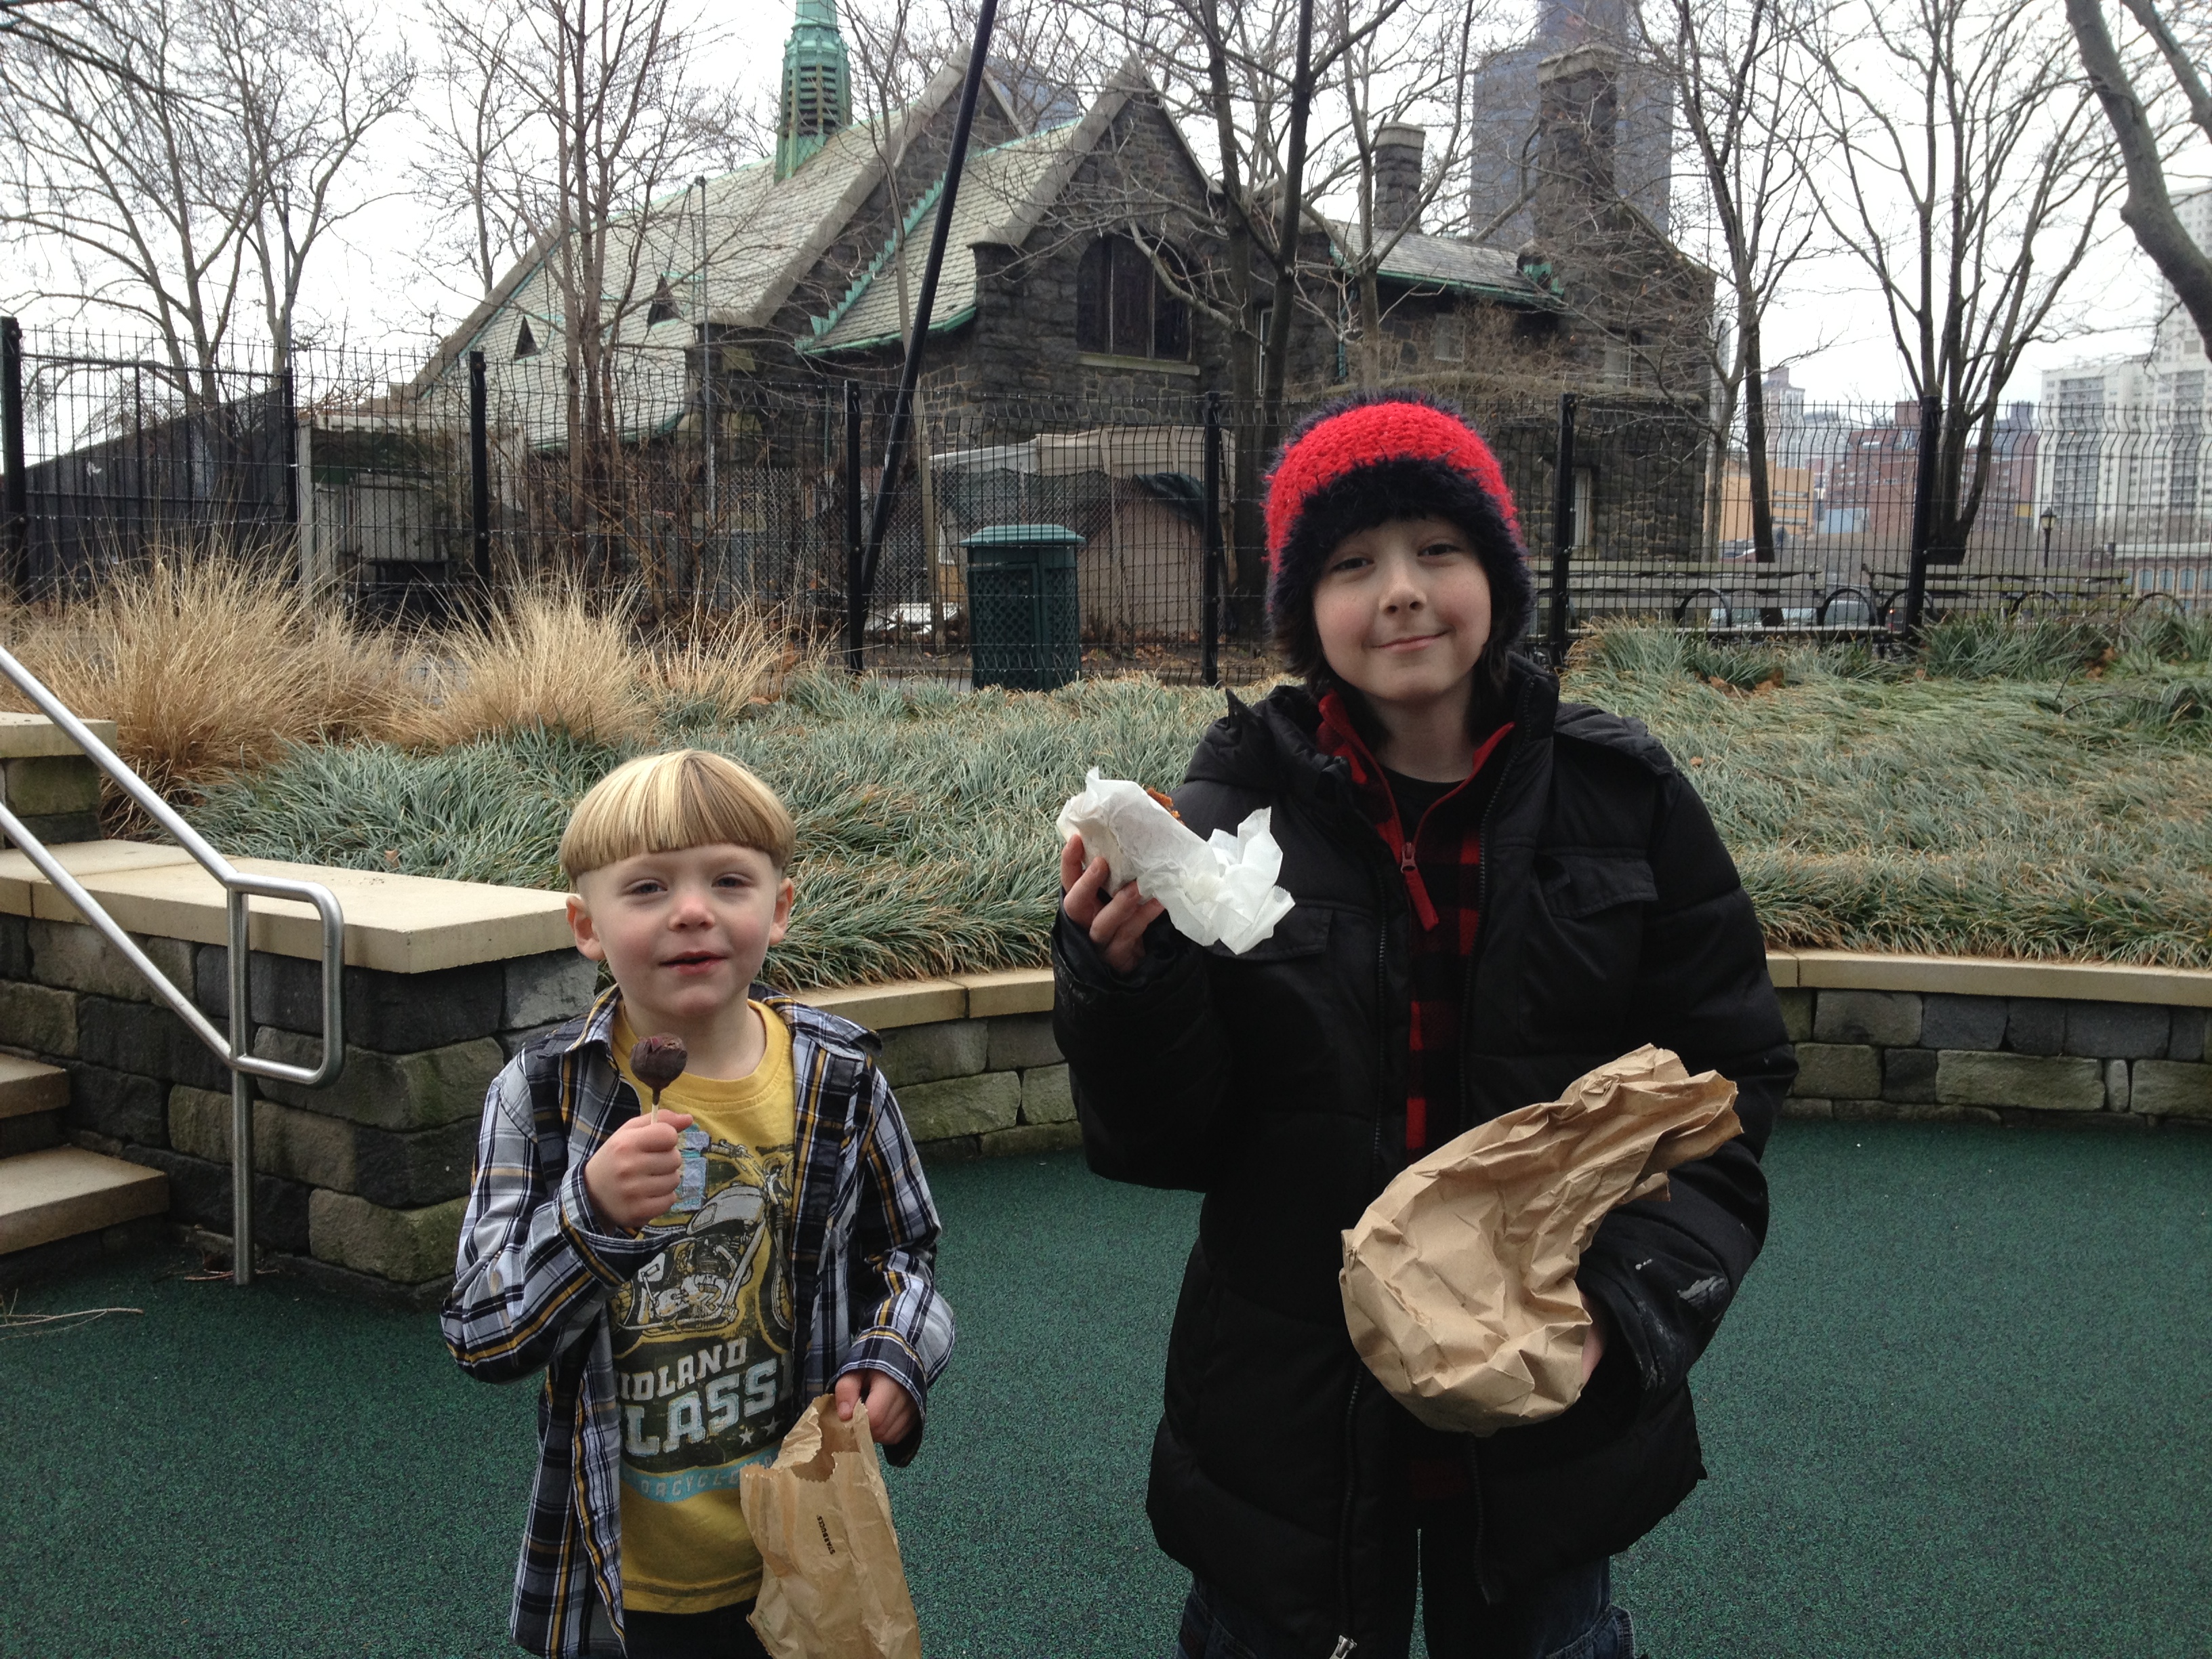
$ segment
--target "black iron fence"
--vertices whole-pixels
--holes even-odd
[[[428,609],[517,581],[551,578],[635,595],[644,613],[769,606],[860,666],[1017,686],[1127,668],[1206,680],[1262,672],[1262,433],[1252,408],[1193,390],[1048,398],[975,398],[957,383],[924,388],[907,470],[872,573],[862,558],[892,399],[888,386],[769,380],[734,346],[631,350],[580,374],[551,349],[494,362],[348,351],[296,352],[288,370],[192,368],[137,343],[25,336],[0,324],[0,435],[6,442],[6,578],[17,594],[67,599],[149,555],[247,547],[278,559],[296,580],[368,610]],[[1756,534],[1750,470],[1737,445],[1716,441],[1702,412],[1620,390],[1564,398],[1459,397],[1501,459],[1542,591],[1537,632],[1550,650],[1607,616],[1657,617],[1688,629],[1891,635],[1946,613],[2028,614],[2129,604],[2212,610],[2212,546],[2199,409],[2179,394],[2164,407],[2045,411],[2015,404],[1972,447],[1963,481],[1977,495],[1971,529],[1939,546],[1924,511],[1936,484],[1919,406],[1782,408],[1770,416],[1766,537]]]

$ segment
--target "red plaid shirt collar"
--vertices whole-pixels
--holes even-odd
[[[1316,737],[1318,746],[1326,753],[1346,760],[1361,807],[1399,864],[1416,918],[1424,932],[1435,931],[1443,919],[1419,870],[1419,837],[1432,819],[1441,823],[1451,818],[1449,811],[1512,732],[1512,722],[1503,724],[1478,744],[1467,778],[1436,804],[1422,822],[1408,829],[1403,823],[1383,769],[1358,732],[1340,694],[1331,690],[1320,700],[1321,722]],[[1468,818],[1462,831],[1465,845],[1457,861],[1473,866],[1479,860],[1480,823]]]
[[[1410,831],[1405,827],[1383,769],[1358,734],[1340,700],[1333,694],[1323,700],[1319,745],[1347,762],[1358,801],[1400,866],[1418,926],[1408,939],[1408,1043],[1405,1126],[1406,1155],[1418,1156],[1436,1135],[1448,1135],[1459,1120],[1462,1000],[1467,963],[1474,948],[1480,920],[1481,842],[1479,778],[1512,728],[1503,725],[1478,745],[1467,778],[1437,801]]]

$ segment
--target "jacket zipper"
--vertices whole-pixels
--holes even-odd
[[[1462,1120],[1472,1115],[1465,1055],[1468,1037],[1473,1030],[1473,993],[1477,967],[1492,931],[1489,926],[1489,831],[1496,808],[1504,793],[1526,723],[1526,690],[1516,710],[1514,730],[1496,782],[1478,824],[1477,902],[1478,930],[1474,949],[1469,955],[1462,991],[1461,1091]],[[1486,1529],[1486,1519],[1480,1483],[1480,1459],[1478,1442],[1468,1449],[1468,1475],[1474,1518],[1474,1556],[1478,1587],[1488,1601],[1492,1587],[1482,1560]]]
[[[1389,987],[1388,927],[1391,909],[1389,881],[1371,861],[1376,845],[1372,838],[1355,837],[1349,844],[1375,877],[1379,927],[1376,959],[1377,1012],[1377,1097],[1370,1138],[1369,1187],[1379,1191],[1376,1177],[1382,1163],[1382,1127],[1387,1103],[1382,1087],[1389,1066],[1389,1047],[1384,1014]],[[1348,1632],[1352,1626],[1351,1528],[1358,1488],[1356,1427],[1358,1405],[1364,1391],[1364,1373],[1357,1371],[1346,1401],[1344,1433],[1345,1485],[1340,1507],[1338,1547],[1338,1570],[1340,1628]],[[1348,1659],[1358,1644],[1347,1633],[1340,1635],[1330,1659]]]

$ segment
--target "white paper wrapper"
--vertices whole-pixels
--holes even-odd
[[[1294,907],[1291,896],[1274,884],[1282,862],[1281,849],[1269,831],[1270,809],[1260,808],[1245,817],[1234,837],[1218,829],[1203,841],[1133,781],[1104,779],[1096,768],[1088,772],[1085,789],[1066,803],[1056,821],[1060,835],[1080,834],[1087,855],[1108,860],[1110,892],[1134,882],[1146,897],[1161,902],[1176,928],[1200,946],[1221,943],[1238,955],[1270,937],[1278,921]]]

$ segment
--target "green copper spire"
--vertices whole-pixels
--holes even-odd
[[[776,178],[786,179],[850,120],[851,100],[847,50],[837,24],[834,0],[797,0],[793,23],[785,50],[776,162]]]

